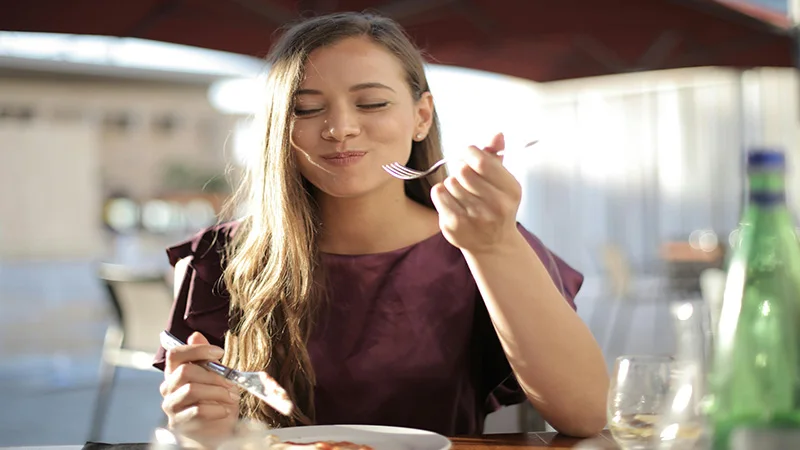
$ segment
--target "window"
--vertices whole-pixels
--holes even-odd
[[[0,122],[8,121],[23,122],[30,122],[36,117],[36,112],[33,106],[29,105],[0,105]]]

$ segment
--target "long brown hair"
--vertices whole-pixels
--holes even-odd
[[[294,97],[303,77],[304,66],[311,52],[349,37],[366,36],[395,55],[404,68],[413,98],[418,101],[429,90],[422,56],[399,25],[391,19],[368,13],[338,13],[305,20],[288,28],[275,45],[268,58],[270,69],[267,80],[266,131],[263,150],[250,164],[239,189],[229,206],[246,205],[247,213],[227,251],[224,281],[230,294],[232,325],[227,335],[224,362],[241,370],[256,371],[265,370],[285,387],[297,406],[294,417],[288,418],[281,416],[252,395],[244,394],[240,407],[240,416],[267,422],[270,426],[287,426],[314,421],[314,375],[306,345],[310,336],[314,313],[322,301],[324,293],[317,242],[319,220],[309,183],[299,174],[290,144]],[[442,156],[438,121],[434,113],[432,125],[424,141],[410,143],[412,150],[408,165],[418,168],[427,167]],[[420,204],[433,208],[429,193],[432,186],[442,180],[444,174],[440,171],[436,176],[405,182],[406,195]]]

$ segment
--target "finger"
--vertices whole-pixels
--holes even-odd
[[[489,183],[494,186],[499,190],[503,192],[513,191],[518,183],[511,173],[502,165],[501,159],[481,150],[473,146],[469,146],[463,154],[461,160]]]
[[[208,420],[218,420],[226,418],[232,415],[236,412],[229,407],[218,404],[202,404],[200,405],[195,405],[176,413],[172,417],[171,424],[174,426],[185,424],[197,419]]]
[[[179,389],[166,397],[163,402],[165,410],[174,414],[195,405],[202,404],[215,403],[231,407],[238,406],[240,396],[222,387],[202,384],[193,384],[182,385]]]
[[[466,191],[475,196],[480,198],[484,202],[490,203],[499,201],[502,197],[502,192],[496,187],[490,183],[467,164],[462,164],[456,167],[452,175]]]
[[[434,206],[440,215],[440,220],[445,217],[452,215],[467,215],[466,211],[462,205],[453,197],[443,183],[439,183],[431,189],[431,198]]]
[[[162,383],[163,387],[162,396],[165,396],[177,390],[182,386],[188,384],[203,384],[221,387],[230,390],[238,392],[238,388],[230,381],[219,375],[211,372],[197,365],[189,363],[185,363],[180,366],[174,371],[166,376],[164,382]]]
[[[461,184],[457,178],[451,176],[445,179],[444,184],[448,192],[458,203],[463,209],[468,217],[472,217],[476,218],[484,215],[483,200],[465,189]]]
[[[483,152],[484,151],[491,153],[496,153],[504,149],[505,149],[505,141],[503,133],[497,133],[492,139],[489,145],[483,148]]]
[[[224,355],[224,351],[219,347],[208,344],[189,344],[171,349],[167,351],[166,356],[165,374],[169,374],[182,364],[191,362],[212,361],[217,361]]]
[[[195,331],[189,336],[186,343],[195,345],[210,344],[210,343],[205,337],[202,333]]]

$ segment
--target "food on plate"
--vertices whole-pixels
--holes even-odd
[[[278,437],[273,435],[270,438],[269,450],[374,450],[372,447],[347,441],[334,441],[330,440],[326,441],[301,442],[285,441],[281,441]]]

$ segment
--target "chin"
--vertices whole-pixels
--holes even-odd
[[[313,177],[304,176],[315,188],[319,193],[334,198],[357,198],[380,193],[388,189],[393,190],[393,179],[380,172],[370,171],[358,171],[361,173],[335,174],[312,173]]]
[[[368,185],[362,181],[352,180],[352,182],[332,182],[315,184],[318,191],[330,197],[337,198],[355,198],[362,197],[369,194],[377,189],[377,187]]]

